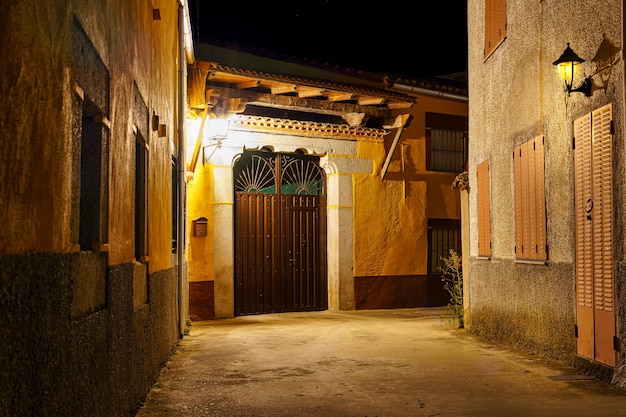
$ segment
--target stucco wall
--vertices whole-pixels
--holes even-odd
[[[550,0],[535,2],[508,0],[507,5],[507,37],[488,59],[483,56],[484,28],[484,1],[468,1],[470,145],[469,175],[470,185],[470,280],[472,331],[481,335],[570,363],[574,362],[576,351],[574,328],[576,322],[574,252],[574,196],[572,136],[573,120],[608,103],[613,103],[615,130],[614,148],[615,232],[615,265],[623,260],[623,211],[621,207],[623,188],[623,64],[618,64],[622,46],[621,1],[589,1],[572,4]],[[537,136],[543,136],[545,141],[545,187],[547,222],[548,262],[544,265],[522,264],[515,261],[514,250],[515,240],[512,150],[516,146]],[[478,259],[478,232],[476,182],[476,165],[489,159],[490,171],[492,259]],[[594,89],[591,98],[579,93],[567,95],[552,63],[565,49],[567,41],[584,60],[583,73],[593,76]],[[616,277],[617,288],[622,287],[623,273],[618,270]]]
[[[0,333],[0,415],[42,415],[132,416],[155,379],[160,367],[170,355],[178,340],[176,269],[172,265],[171,157],[176,141],[178,50],[178,1],[154,0],[149,2],[28,0],[1,3],[0,48],[4,57],[0,60],[0,122],[3,138],[0,142],[0,279]],[[76,103],[95,99],[103,116],[99,122],[109,146],[105,157],[103,235],[97,250],[81,249],[74,233],[77,229],[76,194],[81,182],[79,144],[82,114],[76,111]],[[167,134],[161,135],[151,128],[146,134],[149,157],[148,188],[148,264],[138,265],[135,261],[134,217],[135,195],[135,134],[132,127],[140,123],[133,116],[134,83],[145,103],[146,113],[157,115]],[[160,20],[153,20],[153,7],[160,10]],[[78,55],[86,58],[81,62],[74,61]],[[89,97],[95,90],[101,97]]]

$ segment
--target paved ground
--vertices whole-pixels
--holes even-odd
[[[445,308],[334,312],[295,313],[252,316],[193,323],[190,334],[181,341],[180,349],[162,371],[158,380],[136,417],[203,417],[207,416],[268,417],[300,416],[313,417],[417,417],[421,416],[482,417],[578,417],[626,416],[626,391],[578,374],[571,368],[480,340],[466,331],[455,328]]]

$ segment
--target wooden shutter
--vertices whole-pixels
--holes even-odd
[[[574,159],[575,169],[575,226],[576,248],[575,252],[577,316],[577,353],[593,360],[594,356],[593,294],[593,271],[592,262],[593,256],[592,247],[591,196],[591,113],[574,121],[575,147]]]
[[[514,179],[515,227],[515,254],[517,259],[547,260],[546,243],[546,224],[545,201],[544,168],[544,145],[543,137],[537,137],[516,147],[513,153]]]
[[[506,36],[506,0],[485,0],[485,34],[484,55],[485,59],[498,45]]]
[[[478,235],[478,256],[491,256],[490,216],[490,187],[489,164],[488,160],[477,165],[477,183],[478,191],[477,195],[478,201],[478,226],[479,230]]]
[[[615,331],[613,254],[612,141],[612,106],[609,104],[574,121],[575,145],[575,158],[576,262],[576,284],[578,347],[579,354],[610,366],[615,366],[615,353],[613,343]]]
[[[613,346],[613,336],[615,332],[613,256],[613,233],[612,226],[613,222],[612,173],[612,136],[611,129],[612,109],[610,104],[592,113],[592,191],[594,207],[592,211],[593,245],[594,258],[593,262],[594,274],[594,311],[596,344],[596,360],[607,365],[615,366],[615,354]]]

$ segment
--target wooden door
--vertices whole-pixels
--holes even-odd
[[[235,201],[235,315],[242,315],[296,311],[324,310],[328,307],[326,265],[326,228],[324,182],[325,178],[317,157],[298,154],[280,154],[263,151],[244,151],[234,166]]]
[[[613,241],[612,154],[612,108],[610,104],[574,121],[575,145],[575,193],[576,269],[577,340],[577,350],[579,355],[610,366],[615,366],[615,352],[614,348],[615,326]]]

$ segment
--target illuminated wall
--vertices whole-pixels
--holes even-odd
[[[467,116],[467,105],[463,102],[425,96],[420,96],[416,105],[410,111],[415,116],[409,127],[403,131],[401,142],[394,154],[385,179],[381,179],[381,170],[396,130],[392,129],[384,138],[366,137],[339,139],[286,135],[281,132],[263,132],[233,127],[220,149],[207,148],[207,152],[214,152],[206,164],[198,163],[188,186],[189,270],[191,317],[198,320],[233,316],[233,210],[232,165],[233,157],[243,149],[269,146],[278,151],[289,152],[302,148],[326,154],[321,163],[327,173],[327,244],[329,295],[329,309],[352,310],[363,304],[380,308],[422,306],[427,295],[410,295],[426,290],[428,243],[428,218],[460,220],[459,192],[451,187],[456,174],[427,172],[425,161],[425,128],[424,115],[426,111],[462,116]],[[193,220],[207,217],[208,237],[193,237]],[[188,158],[189,162],[199,125],[197,121],[190,123]],[[357,281],[366,276],[368,285],[379,293],[356,293]]]
[[[624,214],[622,199],[624,183],[624,130],[623,1],[578,1],[574,10],[566,3],[545,1],[534,4],[518,0],[502,2],[477,2],[468,8],[469,106],[470,145],[469,176],[471,330],[484,337],[570,364],[589,366],[604,377],[624,385],[624,332],[623,295],[624,274],[623,270]],[[616,349],[612,359],[616,359],[615,374],[610,366],[584,363],[576,347],[584,338],[578,332],[577,311],[581,298],[577,297],[577,258],[590,251],[592,247],[577,246],[575,227],[579,222],[580,210],[576,210],[575,185],[583,177],[574,165],[574,157],[580,148],[573,145],[574,121],[609,104],[612,104],[613,160],[611,169],[613,175],[612,234],[614,253],[608,256],[611,266],[606,269],[615,274],[615,323],[609,326],[617,331],[603,342]],[[541,260],[520,256],[520,240],[526,233],[517,223],[523,204],[515,187],[531,184],[520,176],[515,177],[513,150],[537,137],[541,138],[544,153],[539,160],[544,170],[537,190],[545,201],[540,213],[545,213],[543,244],[537,245],[544,250]],[[592,76],[592,94],[588,97],[578,91],[568,96],[553,64],[569,44],[584,60],[575,87],[582,83],[582,76]],[[485,56],[485,18],[492,17],[483,6],[491,3],[504,5],[504,13],[497,17],[506,19],[506,36],[491,46],[490,56]],[[490,207],[490,226],[479,218],[478,167],[488,165],[488,177],[481,177],[489,195],[482,201]],[[478,251],[479,236],[483,225],[491,231],[489,257]]]
[[[0,5],[3,23],[0,45],[4,55],[0,63],[0,122],[4,139],[0,141],[0,223],[0,287],[3,294],[0,315],[5,336],[17,342],[3,345],[0,405],[0,415],[47,415],[132,416],[150,387],[161,364],[168,358],[178,339],[176,268],[172,261],[172,157],[176,154],[178,85],[178,3],[174,1],[130,2],[117,0],[105,2],[30,0]]]

